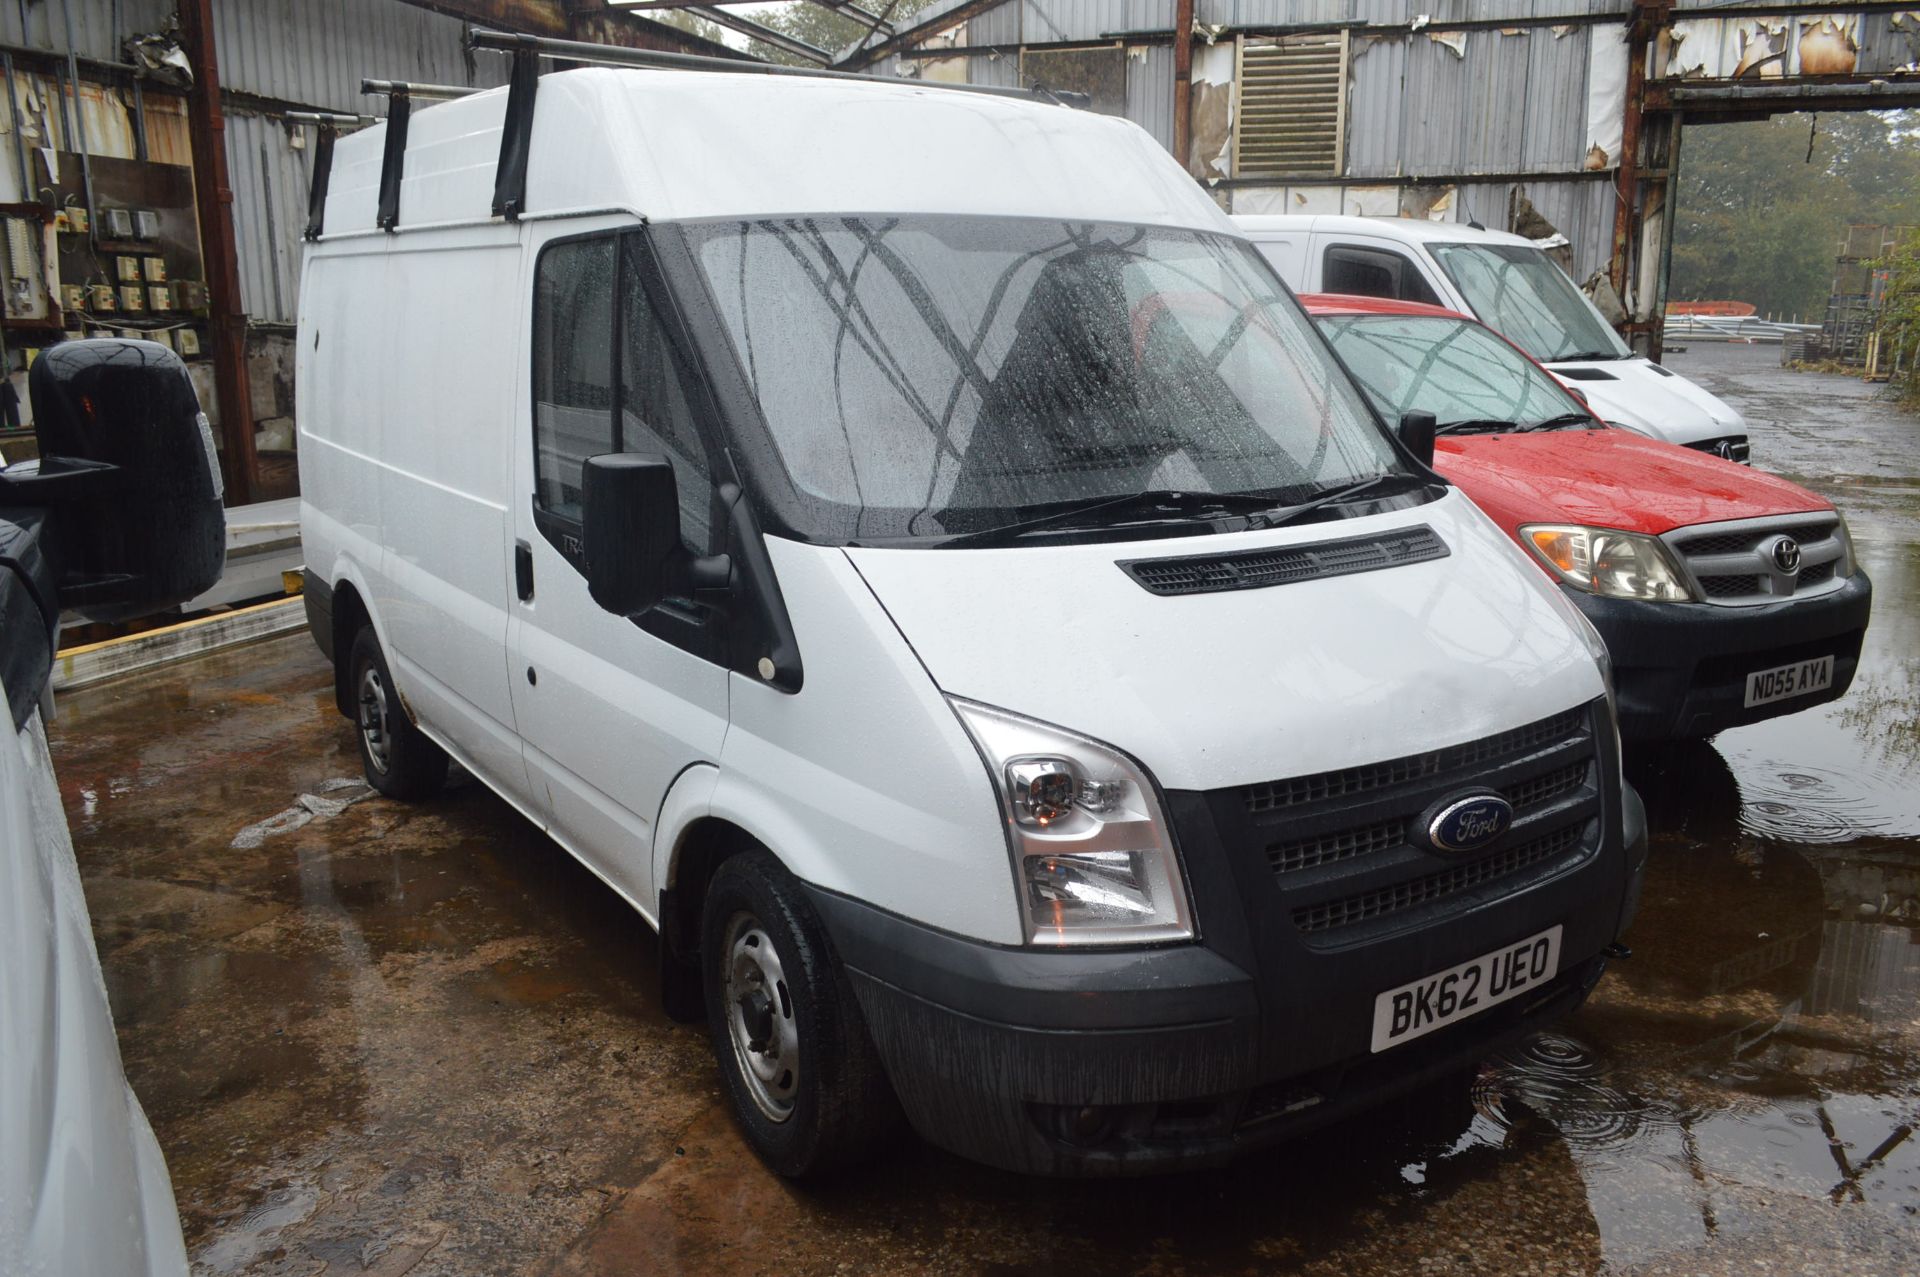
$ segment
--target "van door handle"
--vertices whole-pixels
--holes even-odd
[[[518,598],[523,602],[532,601],[534,594],[534,583],[533,562],[530,545],[524,541],[516,541],[515,552],[515,579]]]

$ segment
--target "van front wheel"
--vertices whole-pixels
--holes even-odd
[[[867,1158],[889,1142],[902,1123],[900,1111],[846,977],[815,914],[796,879],[769,854],[758,850],[734,856],[717,869],[703,908],[701,956],[710,1032],[734,1112],[750,1144],[773,1171],[793,1179],[817,1175]]]
[[[372,626],[362,626],[351,647],[349,673],[358,748],[368,784],[385,796],[406,800],[421,799],[438,791],[445,782],[449,762],[445,752],[411,722],[399,698]]]

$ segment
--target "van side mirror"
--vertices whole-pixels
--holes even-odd
[[[1584,391],[1577,387],[1563,384],[1563,388],[1585,408],[1591,408],[1589,397]]]
[[[1399,439],[1412,455],[1423,464],[1432,467],[1435,450],[1436,418],[1433,413],[1419,410],[1410,410],[1402,414],[1398,428]]]
[[[182,361],[159,343],[113,338],[69,341],[45,349],[30,369],[29,389],[42,459],[0,469],[0,504],[47,509],[44,548],[59,570],[59,605],[95,620],[125,619],[181,602],[211,588],[219,580],[226,552],[223,495],[212,436]]]
[[[728,583],[731,565],[725,554],[695,558],[681,543],[676,479],[670,461],[658,455],[615,453],[588,458],[583,467],[583,549],[590,595],[601,608],[618,615],[635,616],[668,598],[688,596],[694,589],[722,587]]]

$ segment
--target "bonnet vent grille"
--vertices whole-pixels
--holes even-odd
[[[1431,528],[1423,525],[1375,535],[1217,555],[1123,561],[1118,565],[1151,594],[1170,596],[1260,588],[1377,570],[1442,558],[1450,553],[1445,543]]]

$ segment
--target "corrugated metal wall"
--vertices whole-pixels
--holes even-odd
[[[79,57],[102,61],[125,61],[121,43],[130,35],[159,30],[174,12],[174,0],[37,0],[23,7],[15,0],[0,2],[0,43],[66,52],[67,42],[64,6],[71,5],[75,52]]]
[[[234,206],[235,238],[243,299],[250,318],[257,323],[291,323],[295,320],[302,242],[311,176],[312,135],[291,133],[278,119],[248,113],[228,112],[226,135],[230,184],[236,195]],[[295,135],[307,144],[300,150],[291,145]]]
[[[322,110],[383,116],[386,100],[360,94],[363,77],[491,87],[505,82],[508,59],[489,53],[466,55],[462,21],[392,0],[215,0],[214,8],[223,87],[230,92]],[[226,139],[243,301],[253,322],[291,324],[296,318],[301,244],[311,172],[311,134],[301,136],[302,149],[278,119],[229,104]]]
[[[382,114],[384,105],[359,93],[361,77],[486,86],[505,84],[508,59],[496,54],[475,54],[471,63],[462,46],[464,25],[460,20],[392,0],[215,0],[214,11],[222,82],[225,89],[332,111]]]

